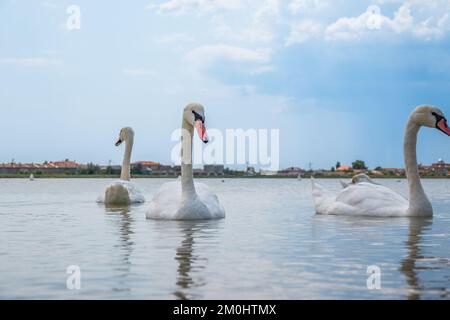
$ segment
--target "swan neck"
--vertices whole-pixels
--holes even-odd
[[[420,126],[410,118],[406,128],[404,142],[404,153],[406,173],[409,189],[409,210],[417,210],[422,212],[432,207],[423,189],[420,178],[418,169],[416,148],[417,142],[417,138]]]
[[[192,152],[192,146],[194,130],[194,127],[187,122],[188,121],[183,120],[182,129],[182,147],[181,151],[182,155],[181,168],[181,173],[182,195],[183,199],[189,198],[195,196],[196,194],[193,178]]]
[[[120,180],[130,181],[131,176],[130,173],[130,166],[131,156],[134,140],[132,136],[125,141],[125,149],[122,167],[121,171],[121,175]]]

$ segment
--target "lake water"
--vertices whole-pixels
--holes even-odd
[[[0,183],[0,299],[274,299],[450,299],[450,180],[424,180],[424,186],[436,212],[432,219],[391,218],[368,218],[320,216],[314,214],[309,181],[278,179],[214,179],[201,180],[216,192],[226,210],[227,218],[219,221],[186,222],[145,220],[145,212],[152,195],[166,179],[139,179],[134,181],[147,197],[147,204],[109,211],[94,201],[110,181],[103,179],[45,179],[33,181],[2,179]],[[67,268],[71,265],[79,266],[81,273],[81,290],[70,290],[66,288]],[[381,269],[381,290],[368,290],[366,282],[369,276],[367,269],[372,264]],[[383,180],[379,182],[406,194],[406,180]],[[336,191],[340,188],[338,180],[320,180],[325,187]]]

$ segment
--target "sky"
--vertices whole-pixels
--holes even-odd
[[[132,126],[136,132],[133,160],[149,160],[171,163],[171,133],[180,126],[183,107],[191,101],[201,102],[205,106],[207,127],[219,129],[280,129],[280,167],[296,166],[328,169],[338,161],[347,165],[356,159],[365,160],[369,167],[403,167],[402,145],[404,129],[408,116],[415,106],[425,104],[437,105],[445,114],[450,115],[450,0],[421,1],[417,0],[353,0],[218,0],[110,1],[102,0],[40,1],[0,0],[0,111],[2,144],[0,162],[37,162],[66,159],[104,164],[121,162],[123,148],[113,147],[121,127]],[[419,133],[418,162],[431,163],[440,158],[450,161],[450,139],[439,131],[426,128]],[[72,15],[66,11],[73,4],[80,9],[80,29],[68,30],[67,21]],[[373,20],[373,7],[380,11],[377,20]]]

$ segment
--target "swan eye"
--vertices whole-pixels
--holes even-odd
[[[432,114],[436,119],[436,127],[437,127],[439,122],[444,119],[446,123],[446,120],[444,116],[440,115],[435,112],[432,112]]]
[[[199,121],[198,120],[202,121],[203,124],[205,121],[204,117],[195,111],[193,109],[192,113],[194,114],[195,121]]]
[[[435,116],[436,120],[437,118],[437,122],[438,122],[444,118],[444,117],[440,115],[435,112],[432,112],[432,115]]]

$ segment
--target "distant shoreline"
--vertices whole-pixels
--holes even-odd
[[[118,175],[92,175],[84,174],[86,175],[77,174],[79,175],[63,174],[42,174],[40,175],[35,175],[34,179],[38,180],[39,179],[119,179]],[[299,178],[295,176],[284,176],[280,175],[264,176],[259,175],[251,176],[232,175],[218,176],[205,176],[199,175],[193,177],[196,179],[293,179],[297,180]],[[137,175],[132,175],[132,179],[177,179],[177,176],[167,176]],[[0,174],[0,179],[29,179],[30,175],[28,174]],[[351,179],[355,174],[351,174],[343,176],[325,176],[317,174],[313,176],[318,179]],[[371,178],[378,179],[397,179],[402,180],[407,178],[404,176],[371,176]],[[422,179],[449,179],[450,176],[425,176],[421,176]],[[309,175],[305,176],[300,179],[305,180],[311,179]]]

